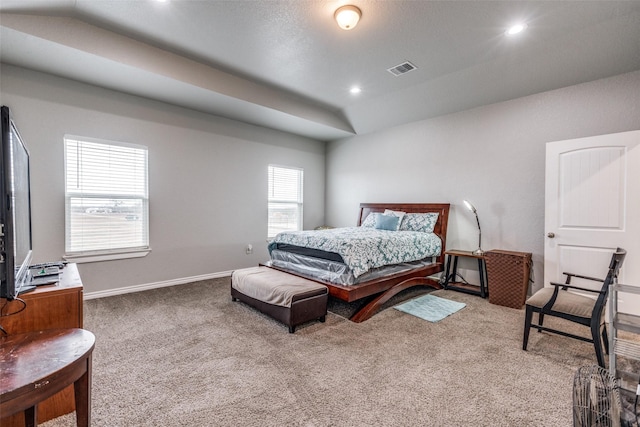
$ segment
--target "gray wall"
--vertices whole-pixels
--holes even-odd
[[[447,248],[474,249],[478,242],[474,216],[461,205],[465,197],[477,206],[483,230],[483,249],[500,248],[534,253],[536,287],[542,286],[544,199],[544,161],[545,143],[557,140],[640,129],[640,71],[427,120],[329,143],[325,151],[324,143],[171,106],[2,64],[0,79],[0,103],[10,106],[32,156],[34,250],[36,262],[60,259],[64,252],[64,203],[63,138],[64,133],[142,144],[149,146],[150,214],[150,239],[152,251],[146,258],[80,264],[85,291],[89,293],[219,273],[255,264],[266,259],[266,168],[269,162],[305,168],[305,229],[326,223],[335,226],[355,225],[359,202],[452,202]],[[254,255],[245,255],[244,248],[249,242],[255,247]]]
[[[477,248],[477,228],[474,217],[462,204],[463,198],[471,201],[477,208],[483,232],[483,249],[503,249],[533,253],[536,288],[543,286],[544,211],[545,143],[553,141],[640,129],[640,71],[491,105],[392,128],[379,132],[331,142],[327,148],[327,183],[326,216],[328,224],[336,226],[354,225],[359,202],[448,202],[452,204],[446,248],[473,249]]]
[[[58,260],[64,255],[64,163],[63,136],[68,134],[147,145],[149,152],[150,228],[151,253],[144,258],[79,264],[86,293],[132,286],[156,284],[197,276],[205,276],[254,265],[269,258],[266,249],[267,225],[267,165],[271,163],[304,168],[304,228],[312,228],[324,223],[325,174],[325,143],[196,112],[2,64],[0,80],[0,102],[10,107],[22,136],[31,153],[32,171],[33,243],[35,262]],[[254,255],[245,255],[245,246],[250,243],[254,248]]]

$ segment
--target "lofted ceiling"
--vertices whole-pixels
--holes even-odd
[[[282,130],[320,140],[332,140],[492,103],[507,100],[640,69],[640,1],[524,1],[296,0],[228,0],[224,1],[166,0],[1,0],[0,5],[0,58],[2,62],[253,124]],[[345,4],[357,5],[362,11],[362,21],[351,31],[340,30],[333,19],[334,10]],[[397,78],[386,70],[408,60],[418,68]],[[505,36],[505,29],[515,22],[525,22],[529,28],[517,36]],[[361,93],[352,95],[348,89],[355,85],[361,88]]]

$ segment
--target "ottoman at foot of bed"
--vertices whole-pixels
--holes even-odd
[[[298,325],[314,320],[325,322],[327,311],[328,291],[327,287],[306,279],[266,267],[253,267],[232,272],[231,295],[233,301],[238,300],[287,325],[290,333],[294,333]],[[273,299],[279,300],[275,304]]]

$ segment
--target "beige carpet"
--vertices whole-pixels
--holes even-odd
[[[440,322],[431,323],[390,308],[358,325],[330,312],[325,323],[312,323],[299,327],[295,334],[289,334],[287,328],[241,303],[230,300],[228,279],[220,279],[85,302],[85,328],[95,333],[97,340],[94,356],[92,417],[93,426],[461,426],[571,426],[572,380],[577,367],[596,363],[591,344],[533,331],[528,352],[520,350],[524,311],[490,304],[487,300],[453,291],[436,291],[435,295],[467,303],[467,307]],[[46,427],[75,426],[75,416],[71,414],[42,424]]]

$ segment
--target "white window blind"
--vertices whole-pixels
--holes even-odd
[[[147,173],[148,159],[147,150],[145,146],[66,136],[65,141],[65,157],[66,239],[65,248],[67,255],[104,254],[138,249],[143,250],[149,248],[148,217],[148,184]]]
[[[268,170],[268,237],[270,238],[283,231],[289,231],[302,230],[303,206],[303,170],[298,168],[294,168],[269,165]]]

